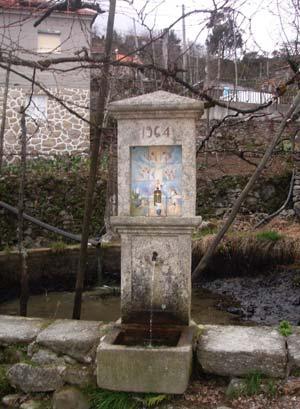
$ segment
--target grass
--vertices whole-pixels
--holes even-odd
[[[293,282],[293,286],[296,287],[300,287],[300,275],[299,273],[295,275],[292,280]]]
[[[248,396],[250,396],[258,394],[261,392],[262,376],[263,375],[259,372],[253,372],[249,374],[248,374],[245,380],[245,394]]]
[[[7,369],[6,366],[2,365],[0,365],[0,398],[1,398],[6,395],[12,393],[13,389],[10,384],[7,377],[6,372]]]
[[[280,322],[279,327],[279,331],[281,335],[286,337],[292,334],[293,333],[293,329],[291,324],[286,320],[284,320]]]
[[[208,226],[204,228],[200,230],[199,230],[193,234],[193,240],[197,240],[200,239],[205,236],[215,234],[218,232],[218,228],[215,226]]]
[[[275,396],[277,392],[277,388],[276,384],[273,379],[269,378],[264,378],[263,374],[257,371],[255,371],[248,374],[245,379],[239,381],[239,383],[228,390],[227,395],[230,399],[236,399],[241,396],[245,396],[249,397],[252,396],[257,395],[263,392],[264,393],[271,397]]]
[[[282,235],[276,231],[269,230],[271,231],[263,231],[256,234],[256,238],[260,241],[267,241],[276,242],[282,239],[283,237],[283,235]]]
[[[293,238],[285,237],[275,231],[268,232],[264,231],[255,234],[247,232],[231,232],[226,235],[218,246],[210,262],[205,274],[221,270],[224,275],[255,273],[262,271],[266,272],[270,267],[280,264],[289,264],[294,262],[296,256],[300,251],[300,247],[297,241]],[[212,243],[213,237],[208,235],[193,241],[193,262],[197,263]]]
[[[50,247],[54,253],[60,253],[64,252],[67,248],[68,247],[66,243],[62,241],[56,241],[51,243]]]
[[[83,391],[88,397],[89,401],[91,405],[91,409],[141,409],[152,408],[157,407],[161,403],[169,399],[169,396],[164,394],[138,394],[123,392],[117,392],[100,389],[89,385]]]
[[[267,385],[267,394],[272,398],[274,398],[275,397],[277,392],[277,388],[275,383],[273,379],[268,379],[267,383],[266,387]]]
[[[6,256],[9,256],[11,253],[13,249],[13,246],[11,246],[7,244],[6,244],[3,249],[2,251],[4,252]]]
[[[296,377],[300,377],[300,368],[295,368],[291,371],[290,375]]]

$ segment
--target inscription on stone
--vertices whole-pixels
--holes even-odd
[[[145,139],[151,138],[154,137],[159,138],[164,136],[169,137],[171,136],[172,129],[168,125],[167,127],[155,126],[143,126],[142,129],[142,138]]]

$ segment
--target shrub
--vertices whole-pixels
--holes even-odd
[[[279,331],[281,335],[286,337],[292,334],[293,330],[292,326],[291,325],[287,320],[284,320],[280,322],[279,327]]]

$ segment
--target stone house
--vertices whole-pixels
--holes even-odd
[[[4,138],[4,160],[11,162],[17,157],[20,149],[19,139],[20,131],[20,106],[27,106],[28,157],[44,156],[44,157],[64,154],[87,153],[89,149],[90,129],[88,121],[90,116],[90,71],[81,68],[73,70],[78,64],[63,63],[54,69],[41,71],[37,70],[35,74],[35,83],[33,87],[30,79],[34,76],[33,69],[22,66],[13,65],[10,73],[6,115],[6,124]],[[35,28],[33,24],[46,10],[38,7],[42,3],[38,0],[27,2],[20,0],[0,0],[0,24],[1,28],[0,41],[0,50],[4,56],[12,55],[35,61],[49,57],[54,58],[72,56],[81,51],[89,49],[91,24],[94,14],[91,10],[81,10],[77,12],[54,12]],[[6,74],[6,70],[0,67],[0,113],[2,111]],[[66,107],[70,108],[78,113],[81,118],[74,116]],[[59,104],[58,99],[64,102]]]

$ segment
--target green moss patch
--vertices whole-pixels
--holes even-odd
[[[13,388],[11,386],[7,377],[7,371],[8,367],[5,365],[0,365],[0,398],[2,398],[4,396],[13,392]]]

